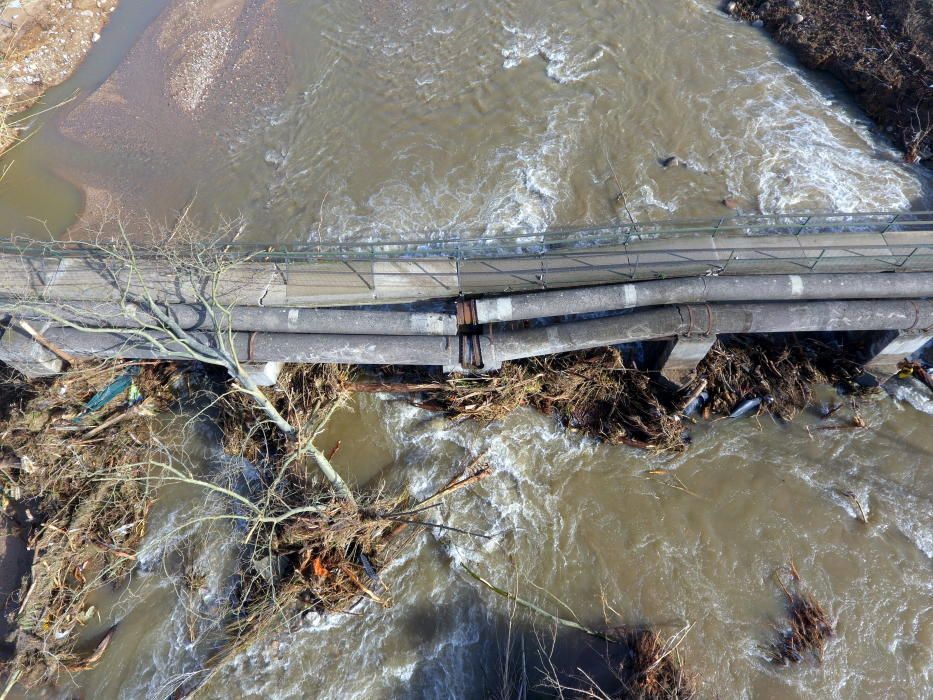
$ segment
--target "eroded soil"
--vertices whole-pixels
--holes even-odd
[[[762,22],[764,29],[796,55],[807,68],[827,71],[841,81],[868,115],[885,130],[904,153],[906,162],[931,162],[933,158],[933,1],[924,0],[738,0],[727,5],[735,17],[751,22]]]
[[[100,37],[100,32],[107,22],[110,14],[117,6],[118,0],[0,0],[0,119],[6,114],[22,111],[36,102],[46,90],[63,82],[71,75]],[[0,128],[0,153],[12,144],[14,136],[13,129]]]

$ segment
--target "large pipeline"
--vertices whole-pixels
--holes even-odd
[[[476,300],[477,320],[482,324],[594,313],[674,304],[845,299],[900,299],[933,296],[933,273],[907,273],[861,274],[855,273],[683,278],[645,281],[607,286],[536,292]],[[223,320],[224,327],[234,331],[276,333],[405,336],[429,335],[442,336],[456,335],[456,318],[449,313],[341,308],[297,308],[237,306]],[[137,328],[153,319],[142,312],[136,317],[118,304],[82,301],[24,303],[0,299],[0,311],[29,320],[44,321],[53,315],[64,321],[97,328]],[[199,305],[172,304],[164,308],[184,330],[213,330],[214,322]]]
[[[349,335],[431,335],[438,336],[455,335],[457,331],[456,317],[451,314],[428,312],[356,309],[352,308],[299,308],[236,306],[223,313],[218,312],[220,325],[228,330],[273,333],[330,334],[336,332]],[[83,301],[35,302],[0,300],[0,312],[27,320],[44,321],[51,318],[93,328],[140,328],[144,324],[158,324],[157,320],[142,310],[128,314],[129,307],[113,303]],[[183,330],[214,330],[215,322],[202,306],[187,304],[169,304],[163,308]]]
[[[241,363],[268,362],[424,365],[455,366],[458,362],[459,343],[456,336],[401,336],[245,332],[233,332],[227,335],[232,350]],[[71,355],[136,359],[197,359],[178,343],[163,334],[146,332],[158,345],[148,342],[130,329],[89,332],[67,327],[52,327],[41,331],[49,343]],[[192,335],[205,343],[212,343],[212,334],[196,330]]]
[[[929,331],[933,326],[933,300],[874,300],[870,301],[787,302],[724,304],[678,305],[636,310],[624,315],[579,321],[497,334],[492,340],[487,357],[494,363],[520,358],[679,336],[753,333],[892,330],[905,331]]]
[[[481,299],[476,302],[479,323],[490,323],[573,315],[674,304],[750,301],[768,301],[919,298],[933,296],[933,273],[901,272],[861,274],[854,273],[787,275],[764,275],[682,278],[644,281],[606,286],[525,293],[496,298]]]
[[[929,332],[933,325],[933,300],[894,300],[677,305],[637,310],[621,315],[522,330],[485,330],[480,341],[485,367],[494,368],[506,360],[686,335],[824,331],[888,330]],[[322,362],[364,364],[436,365],[454,367],[459,363],[460,339],[455,336],[402,336],[232,332],[234,350],[241,362]],[[56,347],[76,356],[183,359],[191,356],[166,337],[155,337],[161,348],[140,340],[131,330],[86,331],[54,326],[42,330],[44,337]],[[28,353],[35,344],[26,335],[10,335],[3,350],[6,354]],[[210,343],[211,333],[196,332],[199,338]]]

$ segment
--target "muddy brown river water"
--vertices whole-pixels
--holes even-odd
[[[187,204],[204,223],[241,216],[245,236],[265,241],[465,234],[490,228],[528,229],[626,219],[615,176],[635,219],[727,215],[720,201],[729,196],[748,212],[896,210],[929,206],[930,174],[903,163],[833,82],[803,72],[762,34],[723,16],[713,2],[686,0],[435,1],[381,0],[377,2],[124,0],[85,65],[48,99],[55,102],[80,91],[72,102],[35,120],[32,137],[4,160],[15,163],[0,186],[0,219],[6,232],[62,235],[81,217],[93,223],[119,208],[129,220],[169,217]],[[933,693],[933,431],[933,400],[907,380],[864,409],[867,431],[820,431],[814,415],[785,426],[766,420],[724,421],[700,428],[688,453],[665,458],[584,440],[524,409],[491,426],[440,424],[429,414],[383,396],[357,399],[335,418],[321,445],[344,441],[336,464],[361,485],[382,479],[426,495],[450,478],[467,455],[487,450],[495,475],[453,500],[438,521],[494,536],[487,541],[451,532],[423,533],[384,574],[395,604],[387,610],[365,602],[362,616],[308,617],[296,630],[249,649],[204,689],[211,698],[483,698],[495,691],[509,638],[510,607],[463,575],[462,563],[546,606],[553,593],[586,622],[652,623],[672,632],[693,623],[680,649],[710,698],[929,698]],[[210,616],[210,596],[222,595],[233,533],[217,529],[179,563],[176,528],[205,504],[194,493],[174,492],[159,500],[138,569],[128,589],[100,601],[121,626],[99,668],[64,683],[58,697],[161,698],[203,661],[204,649],[188,636],[190,617],[175,593],[184,568],[206,575],[202,614]],[[782,597],[771,575],[791,558],[838,624],[822,666],[774,667],[764,659]],[[512,662],[522,657],[533,679],[554,631],[545,623],[520,616],[514,620]],[[586,662],[585,640],[560,634],[553,657],[564,671]],[[861,524],[842,490],[867,503],[870,523]],[[672,470],[691,493],[677,489],[650,469]],[[664,168],[658,161],[672,154],[686,165]]]

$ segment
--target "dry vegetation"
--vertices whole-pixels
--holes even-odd
[[[702,394],[706,398],[703,417],[728,416],[744,401],[762,400],[756,410],[789,421],[811,402],[813,384],[830,384],[856,396],[874,390],[862,388],[856,381],[863,372],[859,364],[815,339],[736,337],[717,341],[688,384],[679,389],[659,380],[658,375],[627,367],[618,351],[610,348],[537,358],[506,363],[497,375],[477,377],[455,377],[426,390],[426,398],[418,405],[443,412],[450,417],[492,421],[503,417],[519,406],[530,406],[547,415],[555,415],[566,427],[611,444],[623,444],[660,451],[683,450],[689,443],[688,421],[682,413]]]
[[[490,377],[452,377],[441,390],[431,392],[422,406],[438,409],[451,416],[488,421],[501,418],[519,406],[528,405],[547,415],[553,415],[569,428],[610,443],[662,449],[680,449],[683,445],[681,420],[670,408],[676,399],[669,389],[653,381],[649,375],[625,364],[620,353],[612,348],[507,362],[498,374]]]
[[[784,420],[791,420],[812,401],[812,387],[817,384],[837,386],[844,393],[858,396],[876,391],[857,384],[857,379],[865,373],[861,365],[838,350],[812,338],[797,341],[790,337],[758,337],[738,336],[716,343],[697,369],[697,382],[707,381],[706,388],[709,392],[708,415],[729,415],[740,402],[751,397],[769,397],[774,400],[762,405],[771,414]]]
[[[20,504],[34,557],[32,574],[22,590],[16,620],[15,655],[9,667],[10,677],[29,687],[55,680],[61,671],[79,671],[89,662],[82,628],[95,616],[87,598],[95,589],[116,581],[134,567],[136,549],[142,538],[153,494],[143,479],[151,436],[150,418],[171,400],[164,388],[169,365],[144,365],[134,381],[145,399],[131,406],[122,399],[98,413],[81,416],[84,403],[129,368],[125,363],[103,366],[87,365],[52,380],[27,381],[5,368],[1,391],[6,402],[0,430],[0,441],[4,454],[0,471],[5,507]],[[92,656],[102,652],[109,637],[105,636]]]
[[[106,23],[109,11],[115,7],[116,0],[25,0],[17,7],[10,7],[10,0],[0,0],[0,156],[18,142],[18,133],[22,125],[15,115],[34,105],[48,89],[63,82],[76,68],[94,43],[93,38]]]
[[[811,656],[821,663],[823,658],[825,645],[834,634],[834,626],[829,615],[811,593],[803,589],[800,575],[792,562],[788,567],[789,583],[783,582],[781,572],[777,574],[778,583],[786,599],[786,622],[777,626],[778,638],[771,647],[771,658],[773,662],[781,664],[798,663]]]
[[[347,610],[364,596],[388,606],[391,598],[378,573],[410,538],[404,536],[444,497],[487,476],[489,470],[476,459],[433,497],[416,503],[404,492],[390,497],[379,491],[340,496],[318,469],[318,459],[309,446],[346,393],[347,369],[334,366],[310,365],[287,367],[278,386],[261,391],[296,429],[293,435],[284,434],[250,395],[244,394],[227,376],[206,374],[193,363],[109,363],[74,367],[56,379],[28,381],[6,368],[0,387],[6,408],[0,418],[0,439],[5,457],[0,464],[5,507],[24,512],[35,556],[31,575],[23,582],[16,616],[15,655],[3,671],[10,681],[31,689],[55,682],[61,673],[90,669],[104,654],[113,632],[105,630],[90,640],[85,632],[97,614],[88,599],[103,586],[116,584],[133,570],[151,506],[162,484],[183,484],[222,497],[222,513],[205,515],[205,519],[225,518],[239,533],[239,583],[227,607],[220,609],[212,624],[224,628],[224,637],[215,645],[212,669],[278,625],[286,624],[308,610],[328,613]],[[183,450],[184,432],[193,425],[179,413],[174,421],[163,413],[176,402],[174,388],[203,414],[213,414],[222,430],[226,454],[247,458],[259,473],[259,484],[232,486],[229,474],[195,475]],[[117,379],[132,376],[132,388],[123,388],[104,408],[88,413],[87,402]],[[188,692],[206,679],[202,676],[178,692]],[[194,514],[188,526],[196,525],[202,516]]]
[[[909,162],[933,160],[933,3],[927,0],[805,0],[793,9],[783,0],[736,0],[733,15],[748,21],[762,20],[766,30],[795,54],[807,67],[827,71],[843,82],[869,116],[888,131]],[[791,20],[796,14],[804,19],[796,24]]]
[[[678,648],[662,638],[652,629],[636,628],[617,631],[623,650],[623,655],[616,667],[616,675],[622,686],[621,693],[607,696],[621,700],[689,700],[697,695],[697,681],[694,675],[684,670]]]
[[[432,497],[416,502],[404,491],[388,495],[377,489],[363,494],[350,490],[313,442],[347,394],[370,387],[392,392],[392,383],[365,384],[346,367],[319,365],[287,366],[274,388],[251,386],[238,361],[189,339],[190,347],[212,362],[78,364],[54,380],[26,381],[8,370],[0,380],[0,471],[6,506],[24,509],[35,558],[30,578],[24,582],[16,621],[15,656],[5,669],[12,680],[31,688],[53,682],[61,672],[90,668],[106,650],[110,632],[85,633],[94,614],[88,597],[102,586],[118,582],[133,570],[150,508],[161,484],[177,482],[219,497],[223,511],[202,516],[231,523],[238,541],[238,586],[210,623],[225,630],[213,647],[212,670],[243,648],[307,612],[345,612],[363,597],[388,606],[392,597],[380,574],[417,526],[437,527],[423,518],[445,496],[487,477],[489,470],[479,457]],[[585,434],[604,441],[660,450],[682,450],[688,444],[686,406],[706,394],[706,413],[726,416],[749,397],[771,397],[758,408],[789,420],[812,400],[810,385],[827,382],[858,393],[859,365],[812,339],[788,336],[771,341],[727,338],[718,342],[688,385],[677,389],[627,364],[614,348],[509,363],[494,377],[464,377],[407,385],[420,395],[418,403],[458,419],[497,420],[519,406],[530,406]],[[612,698],[689,698],[695,696],[695,678],[683,671],[676,647],[649,629],[622,628],[597,634],[626,651],[610,663],[622,690]],[[175,458],[183,439],[165,441],[166,423],[183,430],[191,424],[163,416],[181,395],[219,427],[224,450],[259,475],[249,485],[220,471],[203,476],[194,473],[184,453]],[[787,594],[789,626],[774,647],[774,660],[799,661],[809,652],[819,655],[833,628],[817,602],[800,588],[795,569]],[[107,404],[87,411],[88,401],[113,386],[124,386]],[[206,673],[182,681],[178,693],[188,692],[211,675]],[[135,301],[154,316],[159,312],[142,299]],[[215,346],[223,348],[223,329]]]
[[[542,676],[538,686],[550,696],[562,698],[593,698],[601,700],[690,700],[698,695],[699,677],[684,668],[680,646],[692,628],[690,623],[666,639],[650,627],[625,625],[596,629],[581,624],[569,606],[549,593],[549,599],[571,614],[574,619],[562,618],[494,584],[463,565],[464,570],[471,578],[510,602],[510,616],[522,608],[552,623],[553,639],[549,645],[539,640]],[[568,675],[560,659],[554,658],[558,632],[562,628],[584,633],[605,643],[594,666],[588,669],[578,668]],[[506,651],[503,667],[503,687],[499,697],[522,700],[527,696],[528,680],[524,672],[515,677],[508,670],[515,667],[526,668],[526,659],[521,659],[517,665],[509,656],[513,651],[510,645]],[[597,681],[596,676],[604,677]]]
[[[285,368],[275,388],[264,390],[277,411],[298,429],[295,437],[282,437],[245,396],[234,391],[222,397],[220,421],[226,453],[241,455],[259,467],[262,484],[242,520],[247,531],[238,594],[228,613],[232,643],[224,646],[214,664],[261,637],[268,629],[310,611],[330,613],[346,611],[364,596],[386,607],[390,604],[389,592],[378,574],[409,540],[405,535],[411,525],[423,525],[422,516],[446,496],[486,477],[490,470],[478,459],[465,466],[460,475],[431,497],[415,503],[406,492],[388,496],[378,489],[349,499],[336,497],[322,482],[313,458],[302,448],[312,442],[349,389],[350,369],[333,365],[296,365]]]

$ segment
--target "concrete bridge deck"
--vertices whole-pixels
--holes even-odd
[[[641,280],[710,275],[799,274],[839,272],[933,271],[933,213],[896,214],[746,217],[691,223],[668,222],[530,234],[455,239],[310,245],[282,247],[233,246],[229,254],[241,259],[223,277],[221,296],[235,303],[290,307],[378,304],[606,284]],[[114,268],[95,245],[57,243],[44,245],[19,242],[0,247],[0,296],[40,294],[52,299],[104,300],[112,296]],[[138,251],[148,285],[175,303],[190,301],[190,291],[178,286],[172,272],[155,253],[148,255],[142,245]]]

